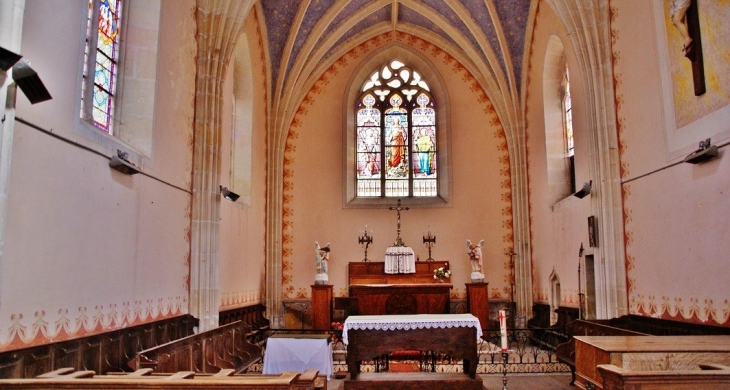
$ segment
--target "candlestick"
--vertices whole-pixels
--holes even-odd
[[[501,339],[501,347],[503,352],[506,352],[508,349],[507,328],[506,325],[506,314],[505,310],[499,310],[500,333]]]
[[[429,228],[428,235],[424,234],[423,238],[423,242],[427,247],[429,252],[429,256],[427,260],[428,261],[432,261],[434,260],[431,255],[432,246],[434,245],[436,241],[436,237],[430,230],[430,225]]]
[[[365,231],[361,232],[360,233],[358,240],[359,243],[362,247],[364,244],[364,262],[368,262],[367,253],[369,244],[373,243],[372,231],[368,231],[367,228],[367,224],[365,227]]]
[[[503,386],[502,390],[508,390],[507,387],[507,369],[508,353],[505,351],[502,352],[503,364],[503,376],[502,380],[503,382]]]

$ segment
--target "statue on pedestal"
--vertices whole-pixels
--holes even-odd
[[[319,243],[315,241],[315,258],[316,266],[315,285],[326,284],[328,283],[328,265],[330,250],[330,242],[324,247],[320,247]]]
[[[471,278],[472,283],[483,283],[484,281],[483,267],[482,256],[482,248],[485,240],[481,240],[478,244],[472,244],[470,240],[467,240],[467,253],[468,253],[472,269]]]

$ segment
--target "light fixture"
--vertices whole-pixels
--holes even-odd
[[[111,157],[109,164],[111,168],[128,175],[132,175],[140,172],[139,171],[138,168],[133,164],[127,160],[128,153],[117,150],[117,155]]]
[[[707,139],[699,142],[699,145],[697,150],[685,157],[683,161],[688,163],[697,164],[705,162],[713,159],[718,156],[718,150],[717,146],[711,144],[711,139],[707,137]]]
[[[16,63],[22,58],[22,55],[17,54],[2,47],[0,47],[0,69],[6,72]]]
[[[223,197],[228,200],[234,202],[241,196],[231,191],[226,187],[220,186],[220,191]]]
[[[13,79],[17,85],[23,92],[30,102],[32,104],[34,104],[48,100],[52,98],[50,94],[44,85],[37,73],[30,67],[30,62],[23,60],[16,63],[13,67],[13,71],[12,75]]]
[[[578,198],[583,198],[589,194],[590,194],[592,186],[592,180],[588,181],[590,182],[585,182],[580,190],[574,193],[573,195]]]

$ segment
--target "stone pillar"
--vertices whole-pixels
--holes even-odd
[[[2,287],[4,243],[5,244],[7,213],[9,190],[9,181],[12,157],[15,116],[15,102],[17,88],[13,82],[12,68],[5,72],[0,69],[0,105],[2,121],[0,125],[0,287]],[[10,1],[0,1],[0,46],[15,53],[20,54],[23,19],[25,4],[25,0],[14,0]]]
[[[190,314],[199,319],[199,332],[217,327],[220,303],[219,270],[219,235],[221,155],[222,87],[235,44],[242,31],[244,19],[254,1],[222,0],[199,0],[196,14],[197,24],[197,66],[193,158],[190,279]]]
[[[612,318],[628,314],[628,307],[623,222],[618,134],[615,115],[610,26],[609,0],[584,1],[580,0],[547,0],[549,4],[561,21],[567,32],[585,82],[587,94],[586,114],[588,119],[589,157],[590,175],[592,179],[591,202],[592,210],[597,219],[598,229],[597,235],[599,244],[594,253],[596,268],[596,315],[598,319]]]

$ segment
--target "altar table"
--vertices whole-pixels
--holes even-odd
[[[385,258],[385,274],[405,274],[416,273],[415,258],[415,254],[411,247],[405,247],[391,246],[386,249]]]
[[[282,334],[272,336],[267,339],[264,357],[263,374],[279,374],[286,371],[294,371],[302,373],[307,369],[317,369],[321,374],[326,375],[328,379],[333,373],[333,358],[331,345],[329,335],[305,335],[298,337],[291,335]]]
[[[427,351],[448,354],[452,359],[463,359],[463,370],[470,378],[475,379],[478,360],[477,342],[482,337],[482,329],[478,319],[470,314],[418,314],[414,315],[354,316],[349,316],[344,323],[342,337],[343,341],[347,346],[347,363],[351,381],[356,379],[360,371],[361,360],[371,360],[381,355],[403,349]]]

